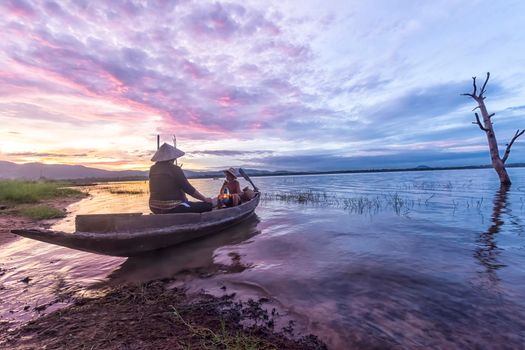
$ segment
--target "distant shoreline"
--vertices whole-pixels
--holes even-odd
[[[359,174],[368,173],[401,172],[432,171],[459,170],[465,170],[488,169],[493,167],[490,165],[481,165],[479,166],[466,166],[444,167],[427,167],[405,168],[366,169],[348,170],[320,171],[298,171],[300,172],[284,171],[267,172],[255,173],[247,172],[250,177],[262,177],[285,176],[319,175]],[[78,185],[83,185],[87,183],[127,181],[145,181],[149,177],[135,176],[133,177],[99,178],[90,178],[74,179],[66,180]],[[188,176],[188,179],[201,179],[216,178],[218,174],[204,174],[202,175],[194,175]],[[505,166],[508,168],[520,168],[525,167],[525,163],[515,163]]]
[[[418,167],[406,168],[363,169],[347,170],[309,171],[289,171],[285,170],[275,171],[270,171],[244,168],[245,172],[251,177],[293,176],[312,175],[327,175],[350,174],[382,173],[389,172],[437,171],[452,170],[464,170],[487,169],[493,167],[490,165],[480,165],[440,167],[430,167],[422,165]],[[24,177],[8,177],[5,179],[17,179],[29,181],[36,181],[40,180],[56,182],[65,181],[69,182],[74,186],[82,186],[96,183],[111,182],[136,181],[148,181],[147,172],[142,172],[146,174],[123,176],[102,176],[59,178],[49,177],[51,178],[42,177],[39,179],[28,179]],[[185,170],[188,179],[196,179],[223,178],[222,171],[206,171],[198,172],[190,170]],[[513,163],[506,166],[508,168],[520,168],[525,167],[525,163]]]
[[[349,174],[374,173],[393,172],[423,171],[432,171],[455,170],[466,170],[485,169],[489,169],[493,167],[490,165],[483,165],[481,166],[473,166],[451,167],[432,167],[388,169],[368,169],[348,170],[332,171],[310,172],[275,172],[267,174],[247,174],[251,177],[283,176],[312,175],[326,175]],[[518,163],[520,164],[510,164],[505,167],[507,168],[520,168],[525,167],[525,164]]]

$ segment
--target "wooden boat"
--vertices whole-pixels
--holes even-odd
[[[35,229],[13,230],[12,232],[21,236],[53,244],[94,253],[125,257],[138,255],[142,253],[168,247],[218,232],[238,223],[252,215],[260,200],[260,192],[253,199],[236,207],[226,208],[203,213],[171,214],[153,215],[155,214],[144,215],[140,213],[116,214],[77,215],[75,222],[75,233],[67,233],[58,231]]]

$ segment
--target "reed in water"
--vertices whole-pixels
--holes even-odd
[[[307,205],[326,207],[332,207],[341,208],[352,213],[363,214],[368,214],[377,212],[381,210],[389,209],[393,209],[396,213],[401,214],[403,210],[415,205],[415,202],[401,196],[398,193],[373,196],[367,196],[345,197],[332,193],[318,191],[295,191],[293,192],[272,192],[263,194],[262,200],[271,201],[280,201],[288,203],[295,203]]]
[[[468,209],[474,209],[479,212],[484,204],[484,198],[467,198],[461,201],[437,198],[435,193],[428,192],[420,194],[417,198],[401,195],[397,192],[391,193],[382,193],[374,195],[345,196],[337,193],[329,192],[306,190],[308,191],[276,191],[263,193],[262,198],[263,201],[277,201],[292,204],[300,204],[315,207],[325,207],[340,208],[351,213],[360,214],[375,214],[381,211],[393,210],[397,215],[408,215],[410,211],[416,207],[425,207],[440,206],[440,208],[447,207],[454,211],[461,207]],[[524,203],[521,197],[523,209]]]

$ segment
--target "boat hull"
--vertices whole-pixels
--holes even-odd
[[[100,254],[128,257],[175,245],[215,233],[237,224],[252,215],[259,202],[260,195],[257,195],[254,199],[237,207],[229,208],[198,214],[172,214],[152,215],[130,214],[78,216],[76,224],[77,232],[70,233],[48,230],[35,229],[13,230],[12,232],[20,236],[70,248]]]

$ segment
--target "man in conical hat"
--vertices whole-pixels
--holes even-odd
[[[174,160],[186,154],[172,145],[165,143],[157,150],[151,160],[156,163],[150,168],[149,179],[150,196],[149,205],[152,212],[156,214],[177,213],[187,213],[191,212],[198,213],[204,212],[212,210],[212,199],[204,196],[191,185],[180,167],[174,164]],[[201,201],[202,202],[188,202],[186,195],[187,194]]]

